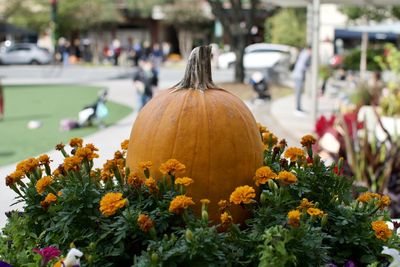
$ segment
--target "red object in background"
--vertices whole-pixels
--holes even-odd
[[[336,117],[335,115],[332,115],[329,120],[323,115],[322,114],[316,123],[315,130],[315,131],[320,139],[326,132],[332,131]]]

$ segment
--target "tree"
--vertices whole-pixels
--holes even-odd
[[[212,19],[210,15],[206,14],[201,2],[194,0],[177,0],[174,4],[169,6],[165,8],[166,16],[166,21],[168,22],[176,28],[178,35],[179,46],[181,55],[187,59],[193,46],[193,41],[196,34],[200,34],[204,35],[211,27]]]
[[[232,0],[228,1],[220,0],[208,0],[212,8],[212,11],[214,15],[221,23],[225,32],[230,40],[231,46],[236,55],[235,72],[235,82],[243,82],[245,76],[243,64],[243,59],[245,47],[249,42],[249,38],[251,30],[254,25],[254,20],[256,16],[256,12],[260,2],[259,0]]]
[[[265,25],[266,31],[266,42],[276,43],[289,45],[297,47],[304,47],[306,44],[306,8],[286,8],[284,9],[280,9],[276,14],[266,21]]]

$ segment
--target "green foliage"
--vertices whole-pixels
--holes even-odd
[[[339,175],[342,162],[327,167],[318,156],[314,156],[310,144],[305,144],[305,149],[287,148],[284,140],[274,147],[271,137],[264,141],[268,146],[264,153],[264,164],[278,175],[263,181],[258,169],[254,178],[259,186],[255,195],[239,194],[243,198],[241,208],[247,209],[250,216],[244,225],[233,224],[229,206],[219,205],[226,218],[212,224],[208,219],[207,207],[216,203],[202,204],[202,217],[196,217],[188,206],[178,210],[170,203],[177,201],[177,195],[185,195],[186,187],[178,183],[172,170],[157,182],[150,178],[149,163],[141,164],[142,174],[125,168],[126,142],[123,150],[116,152],[114,158],[106,162],[102,169],[93,169],[96,148],[91,145],[81,146],[78,140],[70,140],[74,150],[69,153],[58,145],[65,158],[63,165],[51,173],[48,163],[40,157],[40,162],[30,159],[17,165],[17,169],[25,172],[24,178],[14,173],[6,177],[7,184],[19,195],[18,200],[26,202],[23,214],[14,213],[3,232],[3,236],[0,240],[0,259],[11,262],[16,266],[30,266],[38,260],[32,257],[32,247],[56,246],[66,253],[71,244],[83,251],[82,266],[184,266],[323,266],[330,263],[342,265],[349,260],[362,264],[386,261],[380,254],[383,245],[399,249],[399,237],[386,228],[382,239],[378,239],[370,223],[390,219],[384,208],[387,204],[379,194],[368,200],[354,200],[352,194],[352,179]],[[289,183],[282,178],[284,173],[289,173],[296,178]],[[52,177],[51,183],[40,187],[45,175]],[[47,200],[51,194],[55,194],[53,200]],[[110,203],[106,201],[108,197],[114,198]]]
[[[362,19],[380,21],[391,16],[391,12],[392,8],[390,7],[380,7],[369,5],[365,5],[367,6],[344,6],[340,7],[340,11],[344,14],[351,20],[355,20]]]
[[[342,67],[346,70],[359,70],[360,68],[361,50],[357,48],[352,50],[347,54],[345,56],[343,60],[343,64]],[[367,52],[367,70],[381,70],[381,68],[379,64],[375,61],[375,57],[383,55],[383,49],[368,49]]]
[[[265,25],[266,31],[265,41],[268,42],[283,44],[289,45],[297,47],[304,47],[306,44],[306,8],[285,8],[280,10],[273,16],[266,21]]]

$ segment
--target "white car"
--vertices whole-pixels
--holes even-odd
[[[297,49],[293,47],[285,45],[276,44],[260,43],[256,43],[246,47],[244,56],[243,63],[245,69],[256,69],[271,68],[281,64],[282,63],[289,68],[295,62],[297,55]],[[229,52],[223,53],[218,57],[218,67],[222,69],[226,69],[234,66],[236,60],[236,56],[234,52]]]
[[[19,43],[21,44],[16,44],[9,47],[2,47],[0,50],[0,64],[49,64],[53,58],[47,49],[41,48],[34,44],[28,43]]]

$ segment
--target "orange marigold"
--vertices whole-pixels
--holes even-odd
[[[367,202],[371,201],[373,199],[380,199],[381,197],[381,195],[377,193],[367,192],[360,194],[360,196],[356,199],[360,202],[366,203]]]
[[[65,171],[75,170],[73,171],[79,170],[80,166],[80,165],[82,162],[82,158],[81,158],[77,156],[72,156],[64,159],[64,167]]]
[[[126,150],[128,149],[129,141],[130,140],[126,139],[122,142],[121,141],[120,147],[121,145],[121,149]]]
[[[174,175],[177,173],[184,172],[185,170],[185,165],[179,162],[178,160],[174,159],[170,159],[166,162],[161,164],[161,165],[159,169],[161,173],[165,175],[167,174]]]
[[[200,202],[205,205],[208,205],[210,202],[210,200],[208,199],[201,199]]]
[[[193,179],[192,179],[188,177],[184,177],[180,178],[176,178],[175,183],[177,185],[179,185],[188,186],[194,182]]]
[[[256,195],[255,192],[254,188],[247,185],[243,186],[240,186],[235,189],[230,196],[230,202],[236,204],[248,204],[252,202]]]
[[[230,224],[233,220],[232,216],[227,213],[228,212],[223,212],[220,217],[221,223],[221,224],[226,225]]]
[[[375,221],[371,223],[372,228],[375,232],[376,239],[377,238],[382,240],[385,241],[392,236],[392,231],[391,231],[385,221]]]
[[[44,208],[48,208],[50,204],[56,201],[57,200],[57,196],[52,193],[49,193],[45,198],[44,200],[40,202],[41,206]]]
[[[188,197],[184,195],[177,195],[171,202],[169,208],[169,212],[173,213],[180,214],[187,208],[191,205],[193,205],[195,204],[192,199],[191,197]]]
[[[43,194],[47,186],[48,186],[53,183],[53,180],[51,176],[45,176],[43,177],[37,181],[35,186],[36,188],[37,193],[41,195],[42,194]]]
[[[271,132],[267,131],[263,133],[262,134],[263,142],[264,144],[268,144],[269,146],[273,146],[277,144],[278,142],[278,138]]]
[[[314,203],[313,202],[308,200],[307,198],[303,198],[301,201],[299,207],[298,205],[298,209],[302,210],[310,208],[313,208],[314,207]]]
[[[316,143],[316,139],[311,135],[306,135],[301,138],[301,142],[300,142],[303,147],[309,147]]]
[[[140,169],[144,171],[144,170],[149,169],[150,169],[153,164],[152,161],[143,161],[145,162],[140,162],[138,165]]]
[[[158,192],[158,188],[156,180],[152,177],[150,177],[144,181],[145,184],[148,188],[150,193],[153,194]]]
[[[303,159],[305,158],[305,154],[303,150],[301,148],[293,147],[289,147],[284,153],[284,157],[288,159],[290,159],[291,162],[294,162],[298,160]]]
[[[92,145],[93,147],[88,146],[82,147],[78,147],[75,153],[75,156],[83,160],[83,159],[92,160],[95,158],[97,158],[100,156],[96,153],[93,152],[99,150]],[[90,143],[89,145],[91,145]]]
[[[285,184],[293,184],[297,182],[297,178],[293,173],[286,171],[280,171],[277,178],[278,179],[284,183]]]
[[[56,150],[61,151],[63,148],[64,150],[65,145],[61,143],[60,143],[56,145],[55,148]]]
[[[298,227],[300,224],[300,216],[301,214],[299,210],[293,210],[289,211],[287,216],[288,218],[288,224],[292,226],[293,227]]]
[[[224,212],[229,206],[229,202],[226,200],[220,200],[218,203],[219,208],[220,212]]]
[[[128,185],[129,185],[137,189],[141,187],[144,182],[144,178],[143,180],[136,172],[131,172],[128,177],[127,181]]]
[[[81,138],[72,138],[69,143],[70,146],[73,147],[82,147],[83,141]]]
[[[138,216],[138,220],[137,220],[139,228],[144,232],[148,232],[150,229],[154,227],[154,222],[149,216],[144,214],[141,214]]]
[[[253,178],[255,181],[255,183],[258,187],[260,184],[264,184],[270,179],[275,179],[277,176],[277,174],[271,170],[271,168],[267,166],[265,166],[257,169],[254,177]]]
[[[390,197],[386,195],[383,195],[379,200],[378,205],[380,209],[383,209],[389,206],[391,202]]]
[[[26,174],[28,174],[32,172],[39,166],[39,162],[37,159],[33,158],[29,158],[25,160],[24,160],[17,164],[16,169],[17,171],[21,171],[25,173]]]
[[[118,210],[124,207],[127,203],[127,199],[123,198],[123,197],[122,193],[111,192],[103,196],[100,202],[100,208],[99,208],[102,214],[107,217],[114,215]]]
[[[322,217],[324,214],[324,212],[317,208],[308,208],[307,211],[307,213],[311,216],[315,217],[316,216]]]
[[[259,123],[257,123],[257,126],[259,130],[260,134],[262,134],[267,131],[266,127],[262,125]]]
[[[42,164],[48,164],[50,163],[50,159],[48,155],[47,154],[42,154],[44,155],[40,155],[38,158],[38,161]]]
[[[13,184],[20,180],[25,176],[25,174],[24,172],[20,170],[17,170],[12,173],[6,176],[5,181],[6,179],[6,186],[8,186],[15,185]]]

